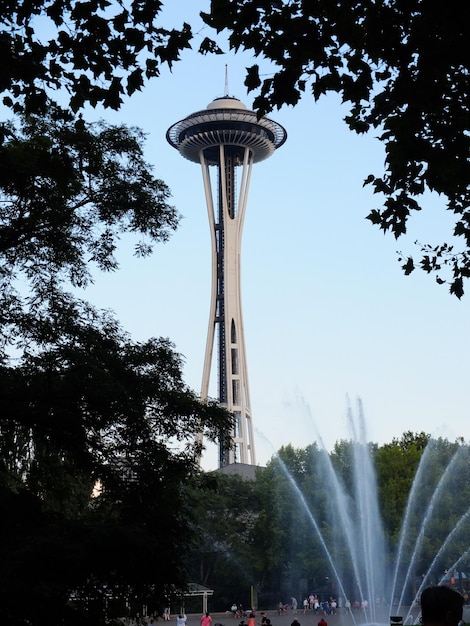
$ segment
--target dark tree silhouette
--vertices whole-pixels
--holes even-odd
[[[406,232],[408,218],[414,212],[424,208],[423,192],[432,191],[444,197],[449,211],[455,215],[454,235],[458,238],[455,246],[445,242],[436,246],[420,243],[421,257],[416,264],[412,257],[404,260],[403,269],[407,275],[418,265],[427,273],[435,273],[437,282],[449,284],[451,293],[460,298],[464,291],[464,280],[470,276],[470,110],[469,83],[470,55],[467,43],[470,37],[470,27],[464,3],[454,0],[444,3],[429,1],[320,0],[309,2],[278,0],[212,0],[210,14],[203,14],[205,21],[219,31],[228,29],[230,48],[248,50],[275,63],[276,70],[269,78],[261,79],[258,64],[247,69],[246,84],[249,90],[256,90],[255,106],[261,115],[285,104],[295,105],[303,92],[309,89],[316,99],[329,92],[337,92],[351,108],[345,120],[352,130],[361,133],[377,128],[386,150],[385,171],[380,177],[372,174],[364,181],[385,197],[383,207],[370,212],[368,219],[384,231],[391,231],[396,238]]]

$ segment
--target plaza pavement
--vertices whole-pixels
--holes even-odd
[[[291,626],[294,619],[297,619],[301,626],[317,626],[323,614],[309,610],[304,615],[303,610],[298,610],[295,615],[292,610],[285,611],[280,616],[277,611],[264,611],[271,621],[271,626]],[[346,614],[344,609],[338,611],[337,615],[328,615],[324,618],[327,622],[328,626],[359,626],[362,624],[370,623],[365,617],[363,611],[359,609],[350,614]],[[211,613],[212,619],[212,626],[219,624],[223,626],[239,626],[241,619],[235,619],[229,611],[225,613]],[[390,610],[386,607],[377,609],[376,623],[390,625]],[[200,626],[200,622],[201,614],[192,614],[187,616],[187,626]],[[413,620],[408,623],[418,623],[418,610],[413,610]],[[256,626],[260,626],[261,622],[261,612],[256,612]],[[172,616],[169,626],[175,626],[176,622],[176,616]],[[404,618],[408,612],[408,609],[402,609],[400,613]],[[247,622],[246,617],[243,621]]]
[[[291,609],[279,615],[277,610],[264,611],[271,621],[271,626],[290,626],[295,618],[301,626],[317,626],[323,614],[308,610],[304,615],[303,609],[294,614]],[[371,623],[360,609],[354,611],[350,614],[345,613],[345,609],[339,609],[336,615],[325,616],[328,626],[359,626]],[[211,612],[212,620],[212,626],[239,626],[241,620],[233,617],[232,612]],[[377,609],[375,624],[391,626],[390,615],[396,615],[396,611],[392,612],[387,607]],[[186,626],[200,626],[201,614],[188,614]],[[412,618],[407,621],[407,626],[414,624],[419,624],[419,607],[412,610]],[[470,605],[465,605],[463,612],[463,622],[470,625]],[[176,615],[172,615],[170,621],[165,623],[160,616],[158,623],[167,626],[176,626]],[[404,619],[408,613],[408,607],[402,607],[399,613]],[[256,626],[261,626],[261,610],[256,615]],[[121,620],[127,626],[135,626],[135,620]],[[244,618],[245,624],[248,619]]]

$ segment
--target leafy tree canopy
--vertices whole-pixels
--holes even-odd
[[[0,255],[2,259],[3,294],[8,293],[6,285],[16,278],[27,279],[36,291],[67,280],[74,286],[85,286],[90,279],[90,267],[93,262],[101,270],[116,270],[117,262],[114,256],[121,232],[132,232],[140,236],[135,251],[140,255],[149,254],[153,242],[166,241],[179,220],[175,209],[167,203],[171,193],[165,184],[153,176],[152,170],[143,157],[143,133],[135,128],[85,123],[82,119],[66,118],[53,107],[45,115],[24,115],[4,125],[4,140],[0,148],[0,191],[2,206],[0,217]]]
[[[124,95],[141,88],[144,78],[158,75],[161,62],[171,65],[190,39],[190,28],[184,24],[181,31],[166,30],[155,25],[161,2],[49,2],[3,2],[0,9],[0,92],[14,119],[0,126],[0,392],[2,411],[0,422],[0,514],[9,521],[0,541],[1,618],[8,624],[100,624],[105,618],[105,593],[115,598],[134,598],[160,610],[170,585],[184,586],[186,579],[181,554],[186,553],[191,537],[191,517],[181,485],[198,472],[196,434],[202,430],[212,441],[231,429],[231,417],[212,402],[202,403],[182,380],[182,358],[166,338],[134,343],[110,312],[99,311],[68,291],[89,284],[94,266],[107,272],[118,268],[116,253],[120,238],[128,232],[136,238],[135,254],[147,256],[155,243],[166,241],[177,225],[179,216],[169,203],[170,191],[143,159],[143,133],[135,128],[86,123],[76,112],[87,104],[118,108]],[[80,611],[81,599],[101,607],[97,613]],[[91,491],[98,483],[103,490],[91,500]],[[165,569],[155,570],[156,562],[165,562]],[[64,93],[69,95],[69,106],[64,108]]]
[[[249,90],[258,90],[254,105],[261,115],[285,104],[295,105],[308,88],[316,99],[329,92],[338,92],[351,109],[345,119],[351,129],[361,134],[377,127],[386,150],[385,171],[380,177],[372,174],[364,181],[385,197],[383,208],[370,211],[368,219],[385,231],[391,231],[396,238],[406,232],[408,217],[423,208],[425,191],[431,191],[444,196],[449,211],[455,215],[454,235],[460,238],[458,249],[447,243],[434,246],[421,243],[421,259],[416,263],[410,256],[402,266],[407,275],[418,265],[427,273],[436,273],[437,283],[450,283],[450,292],[460,298],[464,291],[464,280],[470,276],[470,112],[469,83],[470,57],[468,49],[470,30],[465,4],[455,0],[446,3],[393,0],[378,2],[371,0],[350,0],[306,2],[281,0],[212,0],[210,13],[202,15],[206,22],[220,31],[228,29],[231,49],[247,49],[273,62],[277,69],[273,75],[262,80],[258,64],[248,68],[245,83]]]
[[[157,609],[163,606],[167,584],[184,586],[186,579],[180,553],[186,554],[192,535],[191,511],[186,509],[181,487],[197,471],[195,437],[202,427],[207,437],[215,439],[221,430],[229,430],[230,417],[213,403],[202,404],[182,380],[182,362],[169,341],[153,339],[139,344],[131,341],[110,314],[97,312],[91,306],[58,290],[30,315],[22,315],[16,329],[26,346],[15,364],[0,367],[0,395],[3,401],[0,428],[0,505],[9,521],[26,516],[21,524],[10,524],[2,535],[0,546],[3,557],[0,569],[1,590],[0,615],[9,624],[23,624],[26,597],[34,603],[34,614],[28,617],[32,625],[72,623],[70,613],[79,616],[79,624],[99,624],[104,615],[76,612],[89,598],[100,598],[105,592],[119,598],[136,597]],[[90,495],[98,480],[103,492],[91,501]],[[72,592],[79,603],[73,611],[69,603]],[[155,563],[164,560],[165,568],[155,571]]]
[[[17,112],[23,109],[27,112],[45,111],[50,92],[65,89],[69,96],[71,109],[77,112],[86,102],[94,106],[100,102],[105,107],[119,109],[123,95],[131,95],[142,88],[145,79],[158,76],[162,63],[171,66],[178,59],[181,50],[188,47],[192,36],[189,24],[183,24],[181,30],[167,29],[156,23],[163,4],[157,0],[139,0],[132,2],[122,2],[115,0],[91,0],[84,2],[73,0],[27,0],[20,3],[8,1],[2,3],[0,13],[0,54],[2,61],[0,72],[0,92],[4,93],[3,103]]]
[[[331,562],[325,553],[331,554],[336,572],[342,580],[346,594],[355,593],[355,574],[347,538],[349,519],[358,521],[363,518],[365,508],[358,508],[358,489],[365,481],[370,486],[377,482],[378,512],[383,519],[386,542],[386,567],[392,572],[398,557],[397,548],[401,541],[400,563],[404,571],[426,573],[428,582],[440,580],[445,563],[458,563],[458,569],[468,569],[468,540],[470,531],[468,501],[468,472],[469,446],[462,441],[434,440],[428,434],[407,432],[385,445],[339,440],[330,454],[314,445],[302,450],[284,446],[263,471],[258,473],[254,489],[255,499],[259,507],[253,531],[252,559],[259,572],[264,591],[295,593],[308,593],[313,589],[331,595],[331,589],[325,586],[325,573],[332,577]],[[355,473],[358,464],[364,471],[363,458],[367,450],[374,464],[367,469],[371,483]],[[410,593],[417,592],[412,574],[409,580],[403,583]],[[374,511],[375,489],[371,490],[367,505]],[[368,526],[365,520],[355,528],[363,530]],[[354,542],[360,540],[358,535],[353,535]]]
[[[253,545],[253,528],[258,510],[258,503],[253,491],[254,481],[244,480],[236,475],[227,475],[217,472],[211,472],[200,475],[197,480],[187,483],[185,491],[192,512],[195,517],[191,548],[185,556],[192,580],[197,582],[214,590],[214,594],[210,601],[212,610],[227,610],[236,601],[246,607],[250,606],[249,588],[256,579],[254,572],[253,554],[257,552],[258,547]]]
[[[87,123],[52,107],[45,115],[19,114],[15,122],[7,123],[0,151],[0,364],[0,396],[3,404],[0,425],[0,500],[12,519],[29,514],[32,522],[9,526],[2,539],[1,616],[11,625],[25,620],[18,610],[28,596],[36,607],[30,622],[36,624],[71,622],[77,614],[81,623],[100,623],[101,615],[75,613],[68,603],[72,593],[78,600],[103,595],[105,588],[118,597],[133,596],[163,605],[166,584],[185,585],[185,573],[179,554],[186,551],[191,535],[190,512],[185,509],[181,485],[197,471],[198,447],[195,436],[202,430],[210,440],[231,429],[231,417],[212,402],[202,404],[182,380],[182,359],[168,339],[150,339],[140,344],[132,341],[110,312],[102,312],[67,291],[67,286],[84,287],[91,279],[91,265],[107,271],[118,268],[115,253],[122,232],[137,236],[136,254],[147,255],[155,242],[165,241],[177,224],[178,214],[168,203],[169,189],[155,177],[143,158],[143,134],[135,129]],[[98,480],[103,493],[91,502],[91,491]],[[157,577],[152,562],[165,561],[165,569]]]

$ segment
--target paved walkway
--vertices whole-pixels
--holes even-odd
[[[304,615],[303,610],[298,610],[296,614],[289,610],[280,615],[275,611],[265,611],[266,615],[270,618],[272,626],[291,626],[293,620],[297,619],[301,626],[317,626],[322,614],[316,614],[312,611],[307,611]],[[359,626],[372,623],[361,609],[347,615],[343,608],[335,615],[325,616],[328,626]],[[239,626],[241,619],[235,619],[230,611],[222,613],[210,613],[213,619],[212,626],[220,625],[225,626]],[[377,610],[375,624],[390,626],[390,615],[396,615],[396,611],[391,613],[386,606]],[[201,614],[188,614],[186,626],[200,626]],[[407,622],[407,626],[411,624],[419,624],[419,609],[413,609],[412,618]],[[176,626],[176,615],[172,615],[170,622],[164,622],[161,617],[158,621],[158,626]],[[465,624],[470,624],[470,605],[464,605],[463,620]],[[399,613],[404,619],[408,613],[408,608],[403,606]],[[260,626],[261,620],[260,611],[256,615],[256,626]],[[134,621],[123,620],[123,624],[134,626]]]
[[[304,615],[303,610],[298,610],[296,614],[289,610],[280,615],[275,611],[265,611],[266,615],[270,618],[272,626],[291,626],[294,619],[297,619],[301,626],[316,626],[321,618],[321,613],[317,614],[313,611],[307,611]],[[353,611],[353,614],[346,614],[344,610],[340,611],[335,615],[329,615],[324,618],[329,626],[353,626],[370,623],[370,618],[367,617],[362,610]],[[240,620],[235,618],[229,613],[211,613],[213,620],[212,625],[220,624],[223,626],[239,626]],[[390,612],[388,608],[381,608],[377,610],[375,622],[381,624],[385,624],[390,625]],[[188,615],[187,626],[200,626],[200,621],[201,615],[193,614],[195,615]],[[260,611],[256,615],[256,626],[260,626],[261,620]],[[418,610],[413,611],[415,619],[409,623],[417,623]],[[168,626],[175,626],[176,622],[175,616],[173,616]],[[399,612],[404,618],[407,614],[408,610],[403,609]]]

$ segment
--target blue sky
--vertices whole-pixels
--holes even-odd
[[[404,278],[395,251],[415,252],[414,240],[435,244],[450,239],[452,223],[438,198],[428,197],[425,210],[411,219],[408,235],[396,242],[391,234],[385,236],[365,218],[371,209],[380,206],[380,199],[361,183],[370,174],[383,172],[384,150],[374,134],[360,137],[351,133],[342,120],[347,111],[334,96],[316,103],[307,94],[297,107],[286,107],[270,115],[287,129],[288,141],[270,158],[254,167],[244,229],[242,259],[242,293],[247,356],[258,463],[263,465],[279,446],[290,443],[301,448],[321,436],[328,448],[349,434],[346,417],[348,404],[362,398],[370,440],[383,443],[408,431],[424,431],[436,436],[468,439],[470,335],[469,330],[469,294],[460,302],[421,271]],[[207,105],[224,92],[226,63],[229,71],[229,93],[251,106],[252,99],[243,84],[246,67],[256,62],[247,54],[202,57],[195,51],[187,51],[171,72],[167,70],[127,102],[119,112],[91,111],[86,116],[141,127],[148,135],[145,153],[155,172],[172,189],[172,202],[184,217],[179,228],[168,243],[157,246],[151,259],[133,259],[131,239],[124,238],[118,256],[122,268],[115,274],[97,275],[95,284],[83,295],[98,306],[112,309],[135,341],[154,336],[169,337],[185,358],[185,380],[195,391],[200,389],[210,302],[210,238],[200,167],[182,158],[164,139],[168,126]],[[162,19],[177,26],[184,21],[197,25],[199,10],[207,10],[208,2],[188,0],[168,4]],[[216,466],[216,453],[211,447],[202,462],[208,470]],[[194,49],[209,31],[201,23]],[[266,74],[272,68],[257,60]]]

